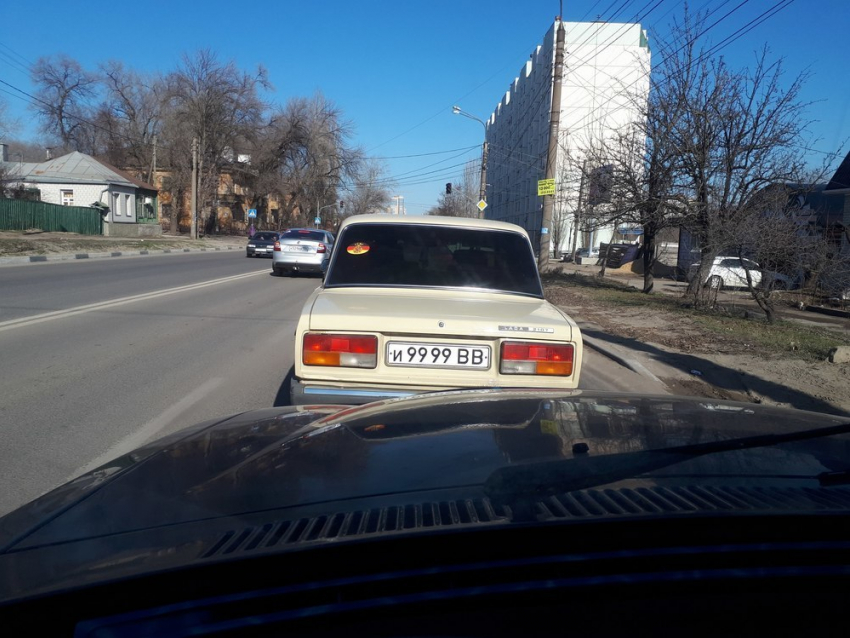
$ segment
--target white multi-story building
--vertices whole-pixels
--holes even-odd
[[[587,166],[588,150],[641,118],[649,87],[650,53],[646,32],[640,24],[595,22],[591,23],[564,22],[566,40],[561,97],[559,131],[555,174],[556,180],[555,223],[560,224],[554,238],[564,249],[572,245],[581,188],[587,200],[587,184],[582,184],[581,174],[600,168]],[[488,160],[486,217],[515,223],[526,228],[536,245],[541,231],[543,198],[537,196],[537,181],[544,178],[550,126],[556,38],[559,21],[555,21],[499,103],[487,122]],[[577,246],[596,246],[600,243],[624,238],[620,228],[605,227],[578,234]]]

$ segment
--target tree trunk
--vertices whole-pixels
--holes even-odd
[[[607,263],[610,251],[611,242],[609,241],[605,248],[604,255],[602,255],[602,266],[598,276],[604,277],[605,275]]]
[[[170,233],[173,235],[179,235],[179,214],[182,209],[182,192],[178,189],[174,194],[172,200],[172,204],[170,212]]]
[[[652,292],[654,287],[654,269],[656,261],[656,226],[650,222],[643,225],[644,233],[643,259],[644,275],[644,281],[643,292],[647,294]]]

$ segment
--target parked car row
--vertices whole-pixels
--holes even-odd
[[[598,246],[596,247],[586,247],[578,249],[575,254],[575,260],[577,264],[582,264],[583,262],[594,263],[598,260],[600,255],[599,248]],[[572,261],[573,255],[572,251],[561,251],[561,261],[565,262]]]

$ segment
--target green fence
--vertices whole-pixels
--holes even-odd
[[[38,229],[48,232],[70,232],[88,235],[102,235],[102,217],[99,211],[93,208],[87,207],[65,206],[40,202],[8,199],[2,198],[0,202],[0,230],[17,230]]]

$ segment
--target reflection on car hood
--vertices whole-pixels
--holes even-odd
[[[578,392],[566,395],[541,391],[458,391],[388,401],[353,408],[306,406],[261,410],[199,426],[183,434],[146,446],[68,484],[0,520],[0,573],[12,574],[28,551],[50,551],[66,557],[61,545],[78,542],[119,544],[143,533],[146,544],[155,542],[154,528],[173,536],[185,527],[193,553],[204,549],[197,530],[214,536],[218,520],[231,525],[333,513],[390,504],[401,506],[445,497],[482,499],[484,484],[494,471],[510,466],[572,458],[586,445],[590,455],[605,455],[696,444],[760,434],[783,433],[835,425],[847,420],[837,417],[742,404],[665,397],[649,398]],[[820,473],[850,470],[850,436],[835,436],[788,445],[735,451],[692,459],[652,476],[652,481],[670,485],[699,483],[770,484],[818,486],[812,478]],[[0,601],[7,583],[0,574]]]

